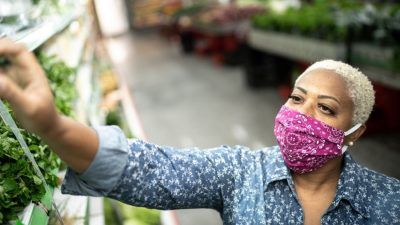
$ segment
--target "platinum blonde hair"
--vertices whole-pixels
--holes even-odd
[[[360,70],[340,61],[330,60],[329,59],[316,62],[310,66],[297,78],[295,84],[305,74],[313,70],[320,69],[332,70],[333,71],[344,79],[347,85],[347,90],[352,101],[354,105],[354,110],[352,120],[353,125],[359,123],[364,124],[369,117],[372,111],[375,101],[375,93],[372,85],[369,79]]]

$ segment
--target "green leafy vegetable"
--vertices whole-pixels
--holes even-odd
[[[43,54],[39,53],[38,58],[50,81],[50,85],[54,96],[55,96],[55,103],[58,110],[63,114],[69,116],[73,116],[73,107],[74,101],[77,97],[77,93],[75,87],[75,81],[76,69],[66,66],[64,62],[58,60],[53,56],[47,56]]]
[[[291,8],[282,13],[278,13],[269,11],[263,15],[257,15],[252,18],[252,23],[253,27],[264,30],[269,30],[298,35],[320,39],[335,42],[344,42],[349,34],[348,31],[349,27],[353,27],[352,37],[355,41],[374,42],[383,45],[398,45],[400,29],[400,4],[364,4],[357,1],[333,1],[313,1],[310,3],[303,3],[301,7],[297,8]]]
[[[41,181],[34,172],[33,167],[25,155],[19,143],[8,126],[7,127],[1,119],[0,124],[0,224],[7,224],[8,221],[16,219],[18,214],[32,201],[39,201],[45,193],[45,189]],[[58,110],[65,115],[72,116],[73,112],[73,102],[77,95],[76,94],[74,82],[75,78],[75,69],[69,67],[54,57],[49,57],[39,53],[38,58],[48,77],[51,88],[55,97],[55,103]],[[54,172],[59,166],[59,161],[55,154],[42,142],[38,136],[29,133],[22,129],[20,130],[26,142],[45,178],[47,184],[53,186],[57,186],[57,178]]]

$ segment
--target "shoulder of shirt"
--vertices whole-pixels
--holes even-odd
[[[400,180],[383,174],[376,171],[370,169],[358,164],[359,170],[360,186],[366,188],[366,192],[371,195],[379,197],[379,196],[383,196],[387,198],[389,202],[392,200],[399,202],[400,200]]]
[[[358,166],[360,169],[362,176],[363,180],[368,183],[373,182],[379,183],[386,186],[395,186],[400,187],[400,180],[397,179],[393,177],[388,176],[379,172],[372,170],[366,167],[359,164],[358,165]]]

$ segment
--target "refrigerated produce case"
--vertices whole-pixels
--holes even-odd
[[[89,41],[93,26],[93,18],[87,14],[89,2],[74,2],[65,2],[61,5],[54,5],[55,9],[50,10],[39,17],[35,18],[35,22],[24,28],[8,34],[7,37],[17,42],[25,45],[30,51],[34,51],[39,56],[40,60],[45,60],[48,62],[47,66],[52,66],[52,63],[56,63],[59,69],[64,68],[72,72],[76,69],[78,77],[82,76],[82,71],[85,66],[90,60],[90,45]],[[11,223],[24,225],[47,224],[50,222],[55,222],[51,215],[54,215],[54,208],[52,211],[52,204],[55,203],[63,209],[62,214],[66,215],[64,210],[68,210],[68,204],[67,197],[70,202],[82,203],[81,220],[74,224],[102,224],[90,222],[92,209],[86,203],[95,200],[87,197],[81,198],[77,201],[74,196],[65,197],[61,203],[58,188],[50,187],[48,192],[42,197],[40,201],[30,203],[19,215],[17,220],[9,222]],[[79,112],[79,106],[74,111],[77,119],[82,121],[82,116]],[[77,212],[74,213],[70,217],[75,217]],[[57,173],[58,169],[52,172]],[[81,95],[77,98],[80,99]]]
[[[88,125],[104,125],[107,113],[101,106],[104,95],[103,90],[100,84],[99,70],[96,57],[100,57],[96,52],[99,36],[95,20],[93,2],[88,0],[86,1],[63,1],[62,5],[55,4],[56,9],[49,9],[28,26],[21,29],[17,29],[13,32],[7,33],[7,37],[19,43],[23,44],[37,55],[40,61],[46,63],[46,71],[53,68],[62,69],[69,72],[74,78],[64,77],[68,80],[73,79],[75,83],[76,97],[71,113],[74,119]],[[32,201],[22,209],[18,215],[18,219],[10,221],[2,221],[1,224],[34,225],[60,224],[56,217],[52,204],[56,204],[61,213],[64,224],[89,224],[98,225],[105,224],[103,212],[103,199],[83,196],[62,195],[57,187],[49,187],[50,191],[42,195],[39,201]],[[138,119],[131,100],[124,97],[121,106],[121,115],[124,121],[128,121],[127,132],[135,136],[142,137],[142,132],[137,127]],[[51,172],[63,178],[65,172],[63,169],[56,169]],[[163,224],[167,224],[170,217],[163,213]],[[58,164],[60,159],[55,159]],[[120,88],[118,83],[116,89]]]

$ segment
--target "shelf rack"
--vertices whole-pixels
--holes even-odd
[[[330,58],[331,59],[344,60],[345,54],[345,46],[341,44],[333,43],[316,39],[298,36],[282,33],[270,31],[263,31],[255,29],[251,29],[249,36],[249,45],[257,49],[275,54],[295,60],[306,62],[313,62],[318,60]]]
[[[395,71],[392,59],[394,58],[395,51],[394,48],[376,46],[364,43],[355,43],[353,47],[352,54],[352,63],[356,66],[368,76],[373,80],[385,85],[396,89],[400,89],[400,72]]]
[[[61,53],[59,46],[64,46],[66,40],[62,41],[65,31],[70,27],[73,31],[74,22],[75,26],[82,17],[89,17],[84,14],[86,4],[76,3],[78,4],[69,4],[62,13],[45,16],[37,21],[35,25],[11,35],[8,38],[24,45],[31,51],[33,51],[44,45],[44,46],[41,50],[51,55],[57,55],[71,67],[77,67],[80,65],[82,56],[85,51],[85,46],[90,33],[91,33],[92,21],[86,18],[82,24],[82,28],[75,39],[71,44],[69,54]],[[49,217],[46,211],[52,208],[52,203],[55,199],[54,196],[58,196],[59,190],[50,187],[50,193],[46,193],[41,200],[39,204],[30,203],[20,215],[18,220],[10,223],[18,225],[44,225],[49,223]],[[85,202],[93,201],[97,201],[87,197],[83,197]],[[101,224],[98,216],[97,217],[94,223],[89,224]],[[101,215],[101,210],[95,207],[93,208],[97,210],[96,215]],[[93,209],[84,209],[85,213],[93,211]],[[89,214],[85,214],[85,221],[88,221]],[[99,204],[93,202],[92,206],[94,206]],[[59,36],[61,32],[63,35]],[[58,38],[52,38],[56,36]]]
[[[79,17],[83,12],[83,10],[69,10],[60,16],[54,15],[43,18],[41,22],[34,26],[30,28],[21,31],[9,37],[13,40],[17,42],[25,45],[31,52],[43,44],[52,37],[58,33],[64,30],[71,22]]]
[[[249,45],[254,48],[263,51],[281,56],[290,59],[298,61],[310,63],[324,59],[332,59],[345,61],[346,48],[344,44],[334,43],[311,38],[271,31],[264,31],[252,28],[250,31],[249,36]],[[400,89],[400,73],[394,71],[390,63],[394,54],[394,49],[381,47],[363,43],[353,43],[351,56],[352,64],[358,68],[374,81],[378,82],[390,87]]]
[[[47,224],[49,219],[45,209],[43,207],[47,209],[51,209],[53,200],[53,195],[54,189],[53,187],[49,187],[51,193],[47,192],[46,193],[40,201],[43,206],[40,206],[32,203],[26,207],[23,213],[21,214],[23,215],[21,220],[16,220],[16,225],[40,225]]]

